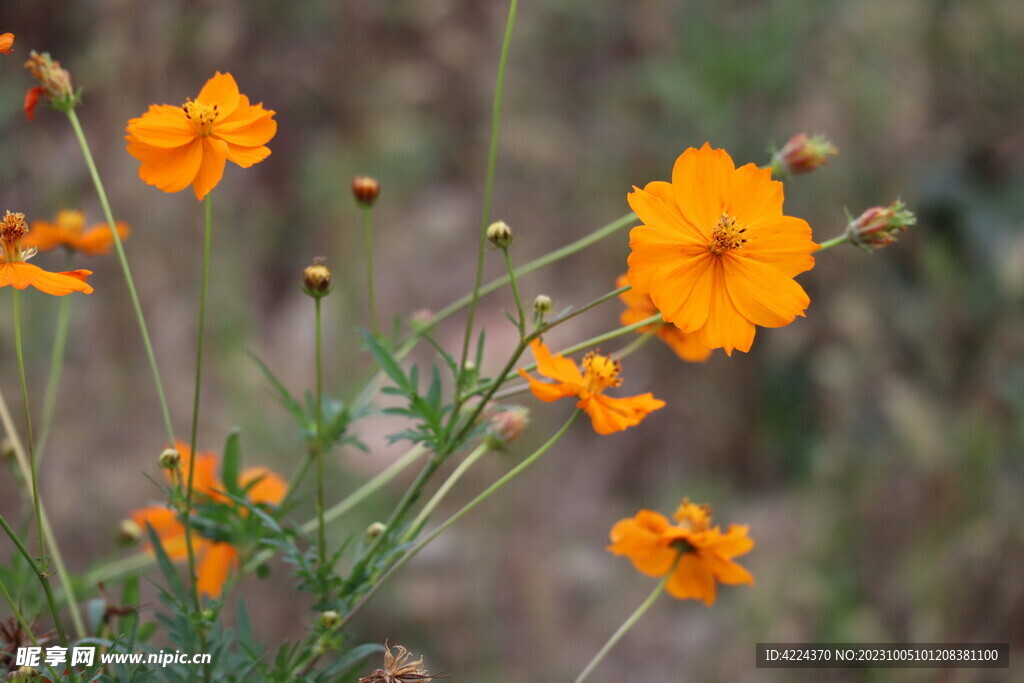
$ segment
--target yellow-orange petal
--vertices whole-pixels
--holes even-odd
[[[65,245],[64,232],[58,225],[44,221],[36,221],[32,225],[29,231],[22,239],[22,246],[25,248],[36,248],[39,252],[44,252]]]
[[[688,259],[709,254],[707,247],[689,243],[683,244],[671,230],[660,226],[640,225],[630,231],[630,244],[631,252],[627,260],[629,268],[627,275],[630,285],[641,293],[649,294],[653,287],[652,282],[658,275],[662,269],[677,264],[680,259]]]
[[[266,467],[255,466],[244,469],[239,476],[239,482],[242,488],[248,487],[250,483],[255,482],[248,490],[248,499],[255,504],[262,504],[279,505],[286,495],[288,487],[287,482],[279,475]]]
[[[82,235],[68,244],[71,248],[88,255],[98,255],[108,253],[114,245],[114,239],[111,231],[106,224],[97,224],[84,231]],[[118,235],[122,241],[130,235],[130,227],[125,223],[119,221],[115,224]]]
[[[704,547],[727,559],[747,553],[754,547],[754,540],[748,537],[748,525],[731,525],[724,535],[716,528],[706,537]]]
[[[9,285],[21,290],[31,286],[51,295],[61,296],[76,292],[88,294],[93,293],[93,288],[87,284],[86,279],[93,272],[86,270],[80,270],[56,273],[49,272],[31,264],[23,262],[0,263],[0,287]]]
[[[222,73],[218,71],[206,83],[196,99],[206,104],[217,105],[217,112],[216,121],[221,121],[233,114],[240,104],[240,94],[236,81],[230,73]]]
[[[214,542],[209,545],[201,560],[197,569],[197,587],[200,593],[215,599],[221,595],[224,585],[232,571],[238,569],[238,554],[234,547],[224,542]]]
[[[584,383],[584,378],[577,365],[571,360],[558,355],[553,355],[544,343],[535,339],[530,346],[537,363],[537,373],[556,381],[580,386]]]
[[[35,111],[41,96],[45,93],[45,89],[40,86],[34,86],[27,91],[24,99],[23,108],[28,122],[34,121]]]
[[[670,570],[677,551],[664,542],[662,535],[669,526],[667,518],[656,512],[649,510],[640,510],[635,517],[621,520],[614,525],[610,533],[611,544],[606,549],[616,555],[628,557],[637,570],[649,576],[662,576]]]
[[[194,459],[188,443],[179,440],[175,442],[175,447],[181,458],[179,470],[183,487],[187,486],[190,477],[192,477],[192,486],[194,492],[208,497],[215,500],[225,501],[226,499],[223,494],[224,487],[219,477],[219,457],[215,454],[207,452],[199,452]],[[195,468],[195,475],[189,473],[194,464]],[[174,483],[169,474],[168,475],[169,482]]]
[[[700,149],[689,148],[677,160],[672,171],[672,184],[680,211],[709,241],[712,228],[720,221],[722,212],[730,213],[733,197],[731,193],[735,163],[724,149],[713,149],[708,142]]]
[[[682,556],[666,585],[666,589],[669,594],[678,599],[698,599],[710,606],[714,603],[716,596],[716,586],[713,574],[707,563],[695,552],[686,552]]]
[[[176,148],[190,143],[199,137],[194,127],[188,120],[183,109],[179,107],[168,105],[155,105],[141,117],[130,120],[127,128],[128,132],[144,144],[154,147],[165,148]]]
[[[714,262],[710,304],[706,322],[697,332],[697,341],[708,348],[723,348],[729,356],[735,348],[747,353],[753,343],[756,327],[739,312],[728,292],[724,269],[720,259],[716,258]]]
[[[748,232],[760,222],[782,216],[784,197],[783,182],[771,179],[771,168],[762,169],[755,164],[751,163],[735,170],[732,176],[731,195],[727,213],[736,218],[737,222],[747,228]]]
[[[227,159],[232,162],[243,168],[248,168],[255,164],[260,162],[266,158],[271,154],[271,150],[267,147],[243,147],[229,144],[227,148]]]
[[[814,267],[815,261],[813,254],[820,246],[813,242],[811,228],[803,219],[786,216],[780,216],[775,218],[759,222],[747,230],[747,244],[734,255],[756,260],[773,266],[789,277],[793,277]]]
[[[129,139],[128,151],[142,162],[138,175],[148,184],[153,185],[166,192],[178,192],[193,184],[204,158],[204,148],[203,139],[198,138],[183,147],[165,149],[152,147],[133,139]]]
[[[715,280],[715,272],[718,266],[717,259],[706,250],[696,255],[687,257],[678,256],[676,263],[662,268],[651,281],[650,296],[655,305],[661,311],[664,322],[672,323],[685,332],[693,332],[703,327],[709,316]]]
[[[706,245],[708,241],[705,233],[683,216],[678,207],[672,185],[663,181],[654,181],[647,184],[643,190],[634,186],[634,191],[626,196],[630,206],[644,224],[650,226],[657,226],[673,233],[673,237],[680,241]]]
[[[13,47],[15,40],[15,34],[7,32],[0,35],[0,53],[9,54],[13,51]]]
[[[150,525],[159,539],[164,551],[172,561],[185,559],[187,555],[187,548],[185,540],[185,530],[176,513],[168,507],[155,505],[134,510],[131,514],[131,519],[143,529]],[[152,553],[152,549],[147,543],[147,549]]]
[[[611,434],[639,424],[648,414],[665,406],[665,402],[655,398],[649,392],[638,396],[617,398],[610,397],[603,394],[594,394],[580,400],[576,405],[590,416],[593,427],[597,433],[604,435]]]
[[[530,375],[523,369],[519,369],[518,372],[524,379],[528,380],[531,391],[535,397],[544,402],[552,402],[564,398],[577,395],[580,390],[578,386],[571,385],[564,383],[551,383],[542,381],[535,378]]]
[[[227,158],[227,146],[225,142],[205,136],[202,140],[202,162],[193,182],[193,188],[196,198],[201,201],[220,181],[223,175],[225,163]]]
[[[275,112],[271,110],[266,110],[259,106],[247,106],[248,99],[243,97],[245,106],[241,106],[232,118],[218,123],[215,129],[215,136],[231,144],[246,147],[257,147],[265,145],[273,138],[277,130],[277,122],[272,118]]]
[[[765,327],[779,327],[789,324],[798,316],[802,316],[810,303],[809,297],[799,284],[776,268],[753,259],[736,258],[727,253],[722,259],[725,280],[730,298],[741,315],[752,323]]]
[[[681,359],[687,362],[705,362],[714,351],[700,344],[695,333],[687,333],[670,324],[661,325],[657,333],[658,337]]]

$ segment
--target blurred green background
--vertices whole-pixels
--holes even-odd
[[[522,3],[509,64],[493,215],[516,230],[515,260],[525,262],[623,215],[630,185],[666,178],[679,152],[708,140],[741,162],[767,163],[769,147],[800,131],[828,134],[842,151],[824,170],[787,182],[787,213],[808,219],[820,240],[842,231],[844,215],[900,197],[919,215],[919,225],[882,253],[836,248],[799,279],[813,299],[807,317],[779,330],[760,330],[752,351],[688,366],[655,342],[625,362],[625,394],[651,390],[670,405],[628,433],[602,438],[580,424],[546,460],[434,544],[396,578],[354,625],[361,640],[400,642],[458,681],[519,682],[571,680],[654,584],[603,550],[611,524],[643,507],[671,512],[682,495],[713,504],[719,523],[748,523],[758,547],[741,561],[756,575],[756,587],[724,588],[714,608],[662,598],[594,677],[599,681],[791,680],[793,672],[754,669],[754,643],[762,641],[1010,641],[1019,660],[1024,640],[1024,466],[1024,231],[1023,4],[1009,0],[578,1]],[[219,449],[231,426],[241,426],[247,461],[290,472],[303,457],[299,440],[245,350],[257,352],[296,392],[312,386],[312,304],[299,290],[300,272],[315,254],[327,256],[337,284],[327,303],[329,388],[337,395],[368,366],[353,327],[365,324],[360,216],[346,187],[353,174],[373,174],[384,186],[377,212],[379,294],[387,316],[440,307],[469,290],[474,266],[494,81],[507,3],[467,0],[332,2],[96,0],[92,2],[3,2],[0,30],[17,33],[16,53],[0,57],[0,206],[43,220],[65,206],[101,219],[92,186],[65,117],[42,108],[28,125],[20,108],[30,77],[19,68],[29,49],[50,50],[86,91],[80,114],[118,218],[135,228],[127,244],[179,432],[189,427],[202,215],[191,191],[169,196],[143,184],[123,143],[124,124],[152,103],[181,103],[218,70],[232,72],[244,93],[278,112],[272,157],[247,172],[230,165],[214,195],[215,231],[208,355],[200,430],[201,448]],[[155,496],[156,457],[164,445],[158,409],[121,274],[112,256],[77,262],[94,270],[95,295],[77,298],[57,425],[41,469],[43,495],[74,571],[118,555],[112,537],[119,519]],[[547,292],[559,306],[581,304],[611,289],[628,251],[626,232],[523,281],[525,298]],[[265,642],[300,637],[312,618],[281,566],[267,582],[252,579],[243,591]],[[512,452],[478,466],[441,510],[450,513],[547,437],[570,410],[522,399],[536,410],[532,428]],[[358,428],[374,453],[339,453],[332,464],[332,499],[350,491],[401,452],[384,444],[396,423],[375,417]],[[42,400],[57,301],[30,291],[27,336],[35,411]],[[478,319],[489,327],[491,373],[514,345],[514,331],[500,312],[513,304],[506,290],[487,299]],[[0,292],[0,388],[18,408],[9,291]],[[616,325],[620,307],[614,302],[550,338],[561,347]],[[338,541],[386,514],[403,489],[398,484],[333,534]],[[815,680],[936,680],[934,671],[825,672]],[[0,512],[22,512],[14,480],[0,477]],[[461,343],[460,318],[438,332],[449,349]],[[1000,680],[968,671],[947,671],[941,681]],[[59,267],[60,254],[38,256],[39,265]],[[502,272],[498,255],[488,255],[488,275]]]

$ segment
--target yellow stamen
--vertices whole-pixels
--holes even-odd
[[[24,261],[21,245],[22,237],[29,231],[23,213],[12,213],[7,211],[0,225],[0,244],[2,242],[3,262],[9,263]]]
[[[712,241],[708,244],[708,248],[714,255],[720,255],[728,251],[742,248],[747,241],[744,235],[746,228],[738,228],[735,217],[723,213],[720,222],[712,228]]]
[[[213,126],[218,114],[218,105],[214,104],[212,105],[198,101],[193,101],[189,99],[182,106],[186,116],[191,122],[201,136],[209,136],[213,130]]]
[[[582,363],[588,390],[594,393],[598,393],[609,387],[615,387],[620,385],[622,381],[620,377],[621,365],[619,361],[605,356],[600,355],[595,352],[590,352],[584,358]]]
[[[705,531],[710,527],[712,518],[712,511],[710,506],[706,504],[699,505],[691,503],[688,499],[684,499],[680,505],[674,516],[679,526],[691,532],[700,532]]]
[[[84,228],[84,214],[80,211],[67,209],[58,211],[56,222],[63,232],[71,235],[77,237],[81,236]]]

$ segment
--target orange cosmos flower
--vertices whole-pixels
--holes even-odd
[[[36,253],[35,248],[23,249],[22,240],[29,231],[22,212],[13,214],[8,211],[0,224],[0,244],[2,251],[0,258],[0,287],[9,285],[23,291],[30,285],[46,293],[57,296],[61,296],[77,291],[88,294],[93,292],[93,287],[87,284],[87,277],[93,273],[88,270],[78,270],[54,273],[24,262]]]
[[[705,362],[710,356],[713,350],[703,346],[697,341],[695,333],[685,333],[673,324],[657,323],[653,325],[647,325],[637,329],[637,333],[647,333],[655,326],[657,336],[671,348],[681,360],[691,362]],[[620,323],[625,327],[649,318],[659,312],[650,297],[635,290],[631,289],[619,295],[620,300],[628,307],[620,316]],[[629,284],[627,276],[623,275],[616,280],[616,288],[621,288]]]
[[[581,372],[574,362],[559,355],[552,355],[546,346],[536,339],[530,345],[536,359],[538,374],[556,381],[550,384],[531,377],[524,369],[519,369],[519,374],[529,381],[531,392],[540,400],[548,402],[572,396],[578,397],[577,406],[591,417],[594,430],[601,434],[610,434],[638,424],[652,411],[662,408],[666,404],[649,393],[626,398],[614,398],[603,395],[604,389],[621,385],[621,367],[619,361],[591,352],[584,357]]]
[[[9,54],[13,51],[13,48],[15,37],[13,33],[8,32],[6,33],[0,34],[0,53]]]
[[[197,585],[200,592],[213,598],[219,597],[230,572],[238,569],[238,551],[229,542],[216,541],[193,535],[193,549],[198,559],[197,571],[198,579]],[[217,454],[200,452],[194,459],[187,444],[179,441],[174,445],[181,455],[181,464],[177,472],[183,489],[187,484],[190,467],[196,467],[193,483],[194,494],[198,499],[233,504],[224,494],[224,488],[218,476],[219,460]],[[131,512],[131,520],[142,528],[152,526],[171,561],[184,561],[188,557],[184,525],[175,511],[163,505],[152,505]],[[249,467],[239,473],[239,484],[243,489],[252,484],[247,493],[248,499],[255,504],[279,505],[287,491],[287,485],[283,478],[265,467]]]
[[[816,244],[811,240],[811,228],[801,219],[782,215],[783,183],[771,180],[771,171],[749,164],[737,169],[727,153],[706,143],[701,149],[689,148],[676,160],[671,183],[654,181],[628,195],[629,203],[644,224],[631,230],[628,280],[635,290],[651,297],[666,322],[672,322],[683,331],[696,333],[696,340],[705,347],[749,352],[757,326],[781,327],[804,315],[810,299],[792,277],[813,267]]]
[[[713,604],[716,596],[716,582],[733,585],[742,583],[753,584],[753,578],[749,571],[734,562],[732,558],[749,552],[755,544],[747,535],[749,527],[732,525],[724,535],[717,526],[711,529],[711,511],[707,505],[694,505],[684,498],[674,516],[677,525],[673,525],[661,514],[648,510],[640,510],[634,518],[624,519],[615,524],[610,533],[611,545],[606,549],[615,554],[627,556],[637,570],[649,576],[659,577],[673,571],[665,587],[670,595],[679,599],[692,598],[702,600],[708,605]]]
[[[59,210],[54,222],[38,221],[33,222],[30,233],[22,240],[25,247],[33,247],[40,251],[49,251],[61,246],[70,250],[92,255],[108,253],[115,242],[107,224],[97,224],[85,229],[84,214],[79,210]],[[116,226],[118,233],[122,240],[128,237],[130,230],[127,224],[117,221]]]
[[[139,175],[147,183],[167,192],[177,192],[191,185],[197,198],[201,200],[220,182],[227,159],[245,169],[265,159],[271,152],[265,145],[275,136],[277,124],[273,119],[275,111],[263,109],[262,103],[251,106],[249,99],[240,93],[232,75],[217,72],[205,85],[195,100],[189,99],[179,107],[168,105],[151,105],[146,113],[129,121],[127,129],[128,152],[141,162]]]

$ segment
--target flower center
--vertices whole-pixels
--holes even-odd
[[[25,255],[21,248],[22,237],[29,232],[22,213],[12,213],[7,211],[0,225],[0,241],[2,245],[3,263],[10,263],[25,261]],[[29,250],[33,252],[27,256],[34,254],[34,250]]]
[[[747,241],[744,235],[746,228],[737,227],[736,219],[728,214],[723,213],[720,222],[712,228],[712,239],[707,248],[717,256],[731,250],[742,248]]]
[[[60,210],[57,216],[57,223],[62,232],[74,237],[80,237],[84,228],[84,216],[81,211],[73,210]]]
[[[712,510],[707,504],[699,505],[690,502],[689,499],[684,499],[674,516],[678,526],[689,532],[701,532],[705,531],[710,527],[712,516]]]
[[[621,365],[619,361],[600,355],[595,352],[590,352],[584,358],[582,363],[588,390],[594,393],[598,393],[609,387],[619,386],[622,381],[620,377]]]
[[[213,125],[218,113],[218,105],[214,104],[213,105],[189,99],[182,105],[186,118],[190,120],[200,136],[209,136],[213,130]]]

